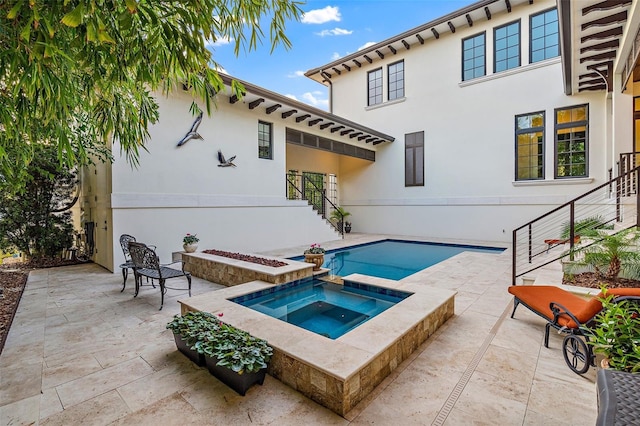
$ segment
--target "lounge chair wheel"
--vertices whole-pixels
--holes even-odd
[[[566,335],[563,341],[563,353],[565,361],[571,370],[578,374],[582,374],[588,371],[591,365],[591,352],[585,341],[581,337],[574,335]]]

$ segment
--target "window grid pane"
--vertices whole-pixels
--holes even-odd
[[[463,81],[483,76],[486,74],[485,69],[485,34],[483,33],[463,40],[462,77]]]
[[[424,132],[416,132],[414,133],[405,134],[405,186],[424,186]]]
[[[516,116],[516,180],[529,180],[544,179],[544,112],[538,112],[536,113]]]
[[[397,99],[404,97],[404,61],[399,62],[388,66],[388,77],[389,85],[388,100],[392,100]]]
[[[555,115],[556,123],[556,139],[555,143],[556,147],[556,178],[573,177],[588,177],[588,113],[586,105],[561,109],[557,110]]]
[[[515,22],[496,29],[494,33],[494,44],[495,72],[499,72],[520,66],[520,22]]]
[[[369,106],[378,104],[382,103],[382,91],[383,87],[382,82],[382,69],[378,69],[368,73],[368,104]]]
[[[259,158],[266,159],[272,159],[272,124],[259,121],[258,128],[258,150]]]
[[[531,16],[531,46],[530,59],[532,63],[559,56],[559,39],[558,18],[557,9],[553,9],[536,15]]]

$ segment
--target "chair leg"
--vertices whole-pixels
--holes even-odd
[[[128,268],[122,268],[123,282],[123,288],[122,286],[121,292],[123,292],[125,290],[127,278],[128,278]]]
[[[519,299],[518,299],[514,297],[513,305],[514,304],[513,310],[511,314],[511,318],[514,318],[514,315],[517,308],[520,302]]]
[[[189,297],[191,297],[191,285],[192,279],[190,275],[187,275],[188,285],[189,293]]]
[[[161,278],[160,277],[159,281],[161,293],[161,305],[159,309],[160,310],[162,310],[164,302],[164,296],[166,291],[165,284],[165,280]]]
[[[141,276],[140,276],[134,271],[135,289],[134,297],[137,297],[139,290],[141,278]]]
[[[551,324],[549,323],[548,322],[545,326],[544,347],[545,346],[547,349],[549,346],[549,337]]]

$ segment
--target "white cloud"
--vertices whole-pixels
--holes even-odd
[[[292,73],[290,73],[286,76],[289,78],[294,78],[303,77],[304,75],[304,71],[297,70]]]
[[[331,56],[331,60],[333,61],[338,59],[342,56],[337,52],[334,52]]]
[[[336,21],[338,22],[342,19],[338,7],[327,6],[326,8],[312,10],[303,14],[301,22],[309,24],[320,24],[332,21]]]
[[[326,29],[316,33],[314,34],[321,36],[321,37],[328,36],[334,36],[349,35],[353,33],[353,31],[340,28],[336,27],[336,28],[330,30]]]
[[[371,46],[376,44],[376,42],[367,42],[362,46],[357,49],[359,51],[367,48]]]
[[[298,99],[295,95],[289,94],[285,94],[284,96],[294,100],[298,101]]]
[[[322,92],[316,91],[312,92],[305,92],[302,96],[302,100],[306,103],[313,106],[318,107],[324,106],[326,108],[328,105],[328,100],[319,99],[317,95],[322,95]]]
[[[233,40],[225,36],[226,37],[219,37],[214,41],[206,39],[205,40],[205,47],[212,47],[225,45],[230,44]]]

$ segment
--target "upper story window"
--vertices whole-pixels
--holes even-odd
[[[395,63],[388,66],[388,100],[392,100],[397,99],[404,97],[404,61],[400,61]]]
[[[266,159],[273,159],[272,129],[272,124],[267,122],[259,121],[258,126],[258,150],[259,158]]]
[[[405,135],[405,186],[424,186],[424,131],[406,134]]]
[[[520,66],[520,22],[518,21],[494,29],[494,72],[498,72],[503,71]]]
[[[559,36],[558,17],[557,8],[531,16],[530,19],[530,29],[531,33],[530,52],[530,62],[532,63],[559,56]]]
[[[485,33],[479,34],[462,40],[462,80],[465,81],[486,75],[486,63],[485,58],[486,54],[485,47]]]
[[[544,112],[536,112],[516,116],[516,180],[527,180],[544,179],[544,126],[545,117]]]
[[[556,167],[555,178],[580,177],[588,177],[588,105],[581,105],[567,108],[560,108],[555,110],[555,131]]]
[[[368,105],[370,106],[382,103],[383,97],[382,68],[376,70],[368,72]]]

